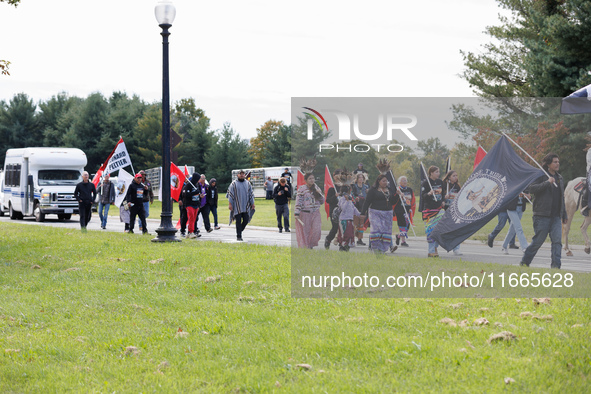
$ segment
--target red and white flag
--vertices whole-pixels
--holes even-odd
[[[185,163],[184,170],[184,174],[187,179],[188,177],[189,179],[190,175],[188,171],[187,165]]]
[[[173,163],[171,163],[170,171],[170,175],[171,179],[170,178],[171,195],[172,199],[178,202],[180,197],[181,192],[185,181],[185,176],[178,166]]]
[[[328,165],[326,165],[325,168],[324,189],[324,195],[327,196],[328,191],[330,188],[334,188],[334,183],[329,170]],[[328,219],[330,216],[330,210],[328,202],[325,201],[325,209]]]
[[[477,150],[474,163],[473,170],[475,170],[478,165],[485,156],[486,156],[487,153],[480,145]]]
[[[131,161],[124,142],[121,137],[113,150],[109,155],[106,160],[96,173],[92,181],[96,187],[100,181],[102,177],[103,173],[111,174],[118,170],[126,167],[131,165]]]

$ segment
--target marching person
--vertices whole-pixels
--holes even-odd
[[[274,189],[273,194],[273,198],[275,202],[276,214],[277,222],[280,234],[285,227],[285,232],[290,232],[289,217],[289,200],[291,197],[291,189],[287,184],[287,180],[284,178],[280,178],[278,184]],[[282,223],[282,217],[283,219],[283,226]]]
[[[339,200],[338,201],[338,196],[340,193],[340,184],[335,180],[335,186],[328,189],[325,200],[329,207],[329,218],[331,221],[331,229],[327,235],[325,239],[324,246],[327,251],[330,247],[330,244],[333,240],[338,232],[339,227],[338,218],[333,217],[333,211],[337,208]],[[342,171],[338,169],[334,171],[333,176],[334,179],[339,179]]]
[[[80,225],[83,232],[86,232],[86,228],[88,223],[91,219],[92,211],[92,204],[96,197],[96,190],[95,185],[91,182],[89,182],[89,175],[87,171],[84,171],[82,175],[83,181],[77,184],[74,192],[74,196],[79,206]]]
[[[422,218],[425,223],[425,230],[428,243],[428,257],[439,257],[437,249],[438,243],[430,237],[430,235],[441,216],[440,212],[442,208],[442,180],[439,179],[440,173],[439,167],[431,166],[428,170],[428,178],[424,180],[421,186],[421,198],[424,202],[422,214]]]
[[[145,192],[143,198],[143,202],[145,219],[149,217],[150,205],[153,203],[154,197],[152,186],[150,181],[146,178],[146,174],[144,170],[142,170],[138,173],[141,175],[141,183],[144,188]],[[138,218],[138,226],[141,232],[143,230],[143,225]]]
[[[130,212],[130,226],[129,233],[133,234],[136,216],[138,216],[140,221],[142,224],[142,234],[148,234],[148,233],[144,211],[144,203],[143,199],[146,192],[145,188],[142,184],[143,179],[141,173],[137,173],[129,186],[125,199],[127,201]]]
[[[325,199],[320,189],[315,183],[315,178],[312,172],[304,174],[305,185],[298,185],[295,209],[296,231],[298,247],[311,249],[317,245],[321,237],[321,218],[319,210],[320,206],[324,203]]]
[[[523,212],[525,212],[527,200],[525,199],[531,197],[529,194],[521,193],[507,205],[507,211],[510,221],[510,225],[509,230],[504,240],[502,247],[502,252],[507,255],[509,243],[511,239],[515,239],[516,235],[520,243],[521,250],[524,253],[528,245],[521,223]]]
[[[187,212],[188,233],[187,236],[188,239],[196,238],[202,236],[197,231],[196,227],[197,217],[201,203],[201,191],[199,187],[199,181],[201,177],[198,173],[194,173],[188,182],[184,185],[182,193],[183,195],[183,205]],[[182,231],[182,223],[181,225],[181,233]]]
[[[362,211],[369,187],[366,182],[367,172],[364,173],[358,173],[355,177],[355,183],[352,184],[352,189],[353,201],[358,211]],[[354,216],[355,234],[357,238],[357,245],[362,246],[366,246],[366,243],[363,242],[364,233],[367,228],[365,219],[364,221],[361,216]]]
[[[459,183],[458,175],[456,171],[450,170],[445,176],[442,181],[443,209],[446,210],[450,207],[452,203],[457,197],[461,189],[461,185]],[[458,245],[453,249],[453,253],[458,256],[464,255],[460,251],[460,245]]]
[[[106,229],[107,222],[109,209],[111,204],[114,204],[116,195],[115,185],[110,180],[110,174],[106,174],[103,178],[103,181],[100,185],[98,189],[98,195],[99,201],[98,208],[99,216],[101,223],[101,228]]]
[[[530,193],[534,196],[533,203],[533,220],[534,234],[532,241],[526,249],[520,264],[522,266],[530,266],[531,262],[546,239],[550,234],[551,244],[551,268],[560,269],[561,265],[562,231],[562,224],[567,223],[567,216],[564,199],[564,184],[562,176],[558,172],[560,167],[559,156],[553,153],[550,153],[543,158],[543,167],[550,176],[541,176],[528,187]]]
[[[291,181],[292,175],[288,167],[286,167],[284,171],[281,175],[282,178],[285,178],[288,185],[291,189]]]
[[[240,170],[237,176],[237,179],[232,182],[227,192],[227,196],[229,203],[229,209],[231,213],[231,221],[236,221],[236,227],[237,241],[243,241],[242,234],[247,225],[250,220],[251,212],[255,210],[254,192],[252,186],[249,181],[246,180],[246,174],[244,170]]]
[[[218,217],[217,213],[218,201],[217,180],[213,177],[209,182],[209,190],[207,196],[207,204],[208,202],[210,212],[213,214],[214,222],[214,229],[219,230],[220,228],[218,224]]]
[[[405,247],[409,246],[406,241],[408,238],[408,230],[413,220],[415,205],[415,198],[413,190],[408,185],[408,181],[406,176],[399,176],[398,183],[401,194],[401,202],[395,205],[394,213],[396,217],[399,233],[396,237],[396,244]]]
[[[369,241],[371,250],[378,253],[386,253],[388,250],[393,253],[398,247],[393,245],[392,238],[393,206],[398,202],[399,197],[393,186],[393,181],[389,182],[387,175],[381,173],[377,178],[374,184],[368,191],[361,213],[362,217],[369,216],[370,228],[370,232]]]
[[[362,162],[358,163],[358,168],[353,171],[353,175],[358,176],[356,175],[361,174],[363,175],[366,182],[367,182],[368,177],[368,173],[367,170],[364,169],[364,166]]]
[[[199,190],[200,206],[198,213],[201,217],[205,228],[208,233],[212,232],[213,230],[211,226],[209,218],[210,206],[207,201],[207,196],[209,193],[209,187],[206,182],[205,174],[202,174],[197,185],[196,185]]]
[[[338,235],[339,251],[349,251],[351,243],[354,245],[355,236],[354,223],[354,218],[360,216],[360,213],[352,201],[351,188],[347,185],[342,185],[338,206],[340,210],[339,221],[339,230]]]

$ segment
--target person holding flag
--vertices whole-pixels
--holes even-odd
[[[440,173],[440,169],[435,166],[430,166],[426,178],[421,185],[421,201],[423,205],[422,218],[425,223],[425,230],[428,243],[428,257],[439,257],[437,249],[438,244],[434,239],[430,237],[431,233],[441,217],[443,213],[442,208],[442,189],[443,183],[441,179],[439,179]]]
[[[452,203],[457,197],[461,189],[461,185],[459,183],[459,179],[458,175],[456,171],[450,170],[445,176],[442,181],[442,194],[444,199],[443,208],[445,211],[450,207]],[[453,253],[457,256],[463,255],[460,251],[460,245],[458,245],[453,249]]]
[[[398,179],[398,183],[402,199],[400,203],[395,205],[394,212],[399,230],[399,234],[396,237],[396,244],[405,247],[409,246],[406,240],[408,237],[408,230],[412,222],[416,206],[414,192],[408,185],[408,181],[406,176],[400,176]]]
[[[543,175],[536,179],[528,188],[530,193],[534,195],[533,204],[533,217],[534,235],[530,244],[525,251],[522,259],[520,265],[529,267],[538,250],[549,235],[551,240],[551,268],[561,269],[562,231],[562,224],[566,224],[567,220],[564,198],[564,182],[562,177],[558,172],[560,165],[558,154],[550,153],[543,158],[543,168],[549,176]]]

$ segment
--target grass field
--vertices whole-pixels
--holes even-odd
[[[587,299],[556,299],[535,306],[531,299],[299,299],[290,297],[290,249],[244,244],[195,243],[156,244],[141,235],[78,231],[7,223],[0,227],[0,392],[395,392],[498,392],[507,390],[521,392],[588,392],[591,376],[591,305]],[[488,341],[493,335],[508,330],[516,336],[511,340]],[[473,320],[484,317],[491,323],[478,326]],[[525,312],[544,317],[537,320]]]

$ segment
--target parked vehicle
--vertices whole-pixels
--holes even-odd
[[[286,167],[289,168],[292,175],[291,183],[292,187],[297,187],[297,173],[298,167],[285,166],[280,167],[271,167],[261,168],[243,169],[247,174],[247,179],[252,183],[255,198],[266,198],[266,192],[264,184],[268,177],[271,177],[275,187]],[[236,180],[240,169],[232,170],[232,180]]]
[[[2,206],[8,210],[11,219],[21,219],[26,216],[34,216],[38,222],[44,221],[47,214],[56,214],[60,220],[69,220],[72,214],[78,214],[78,204],[74,197],[74,191],[77,184],[82,181],[82,173],[87,163],[87,158],[84,152],[75,148],[53,148],[36,147],[32,148],[10,149],[6,152],[6,157],[4,165],[4,195],[2,199]]]
[[[0,169],[0,216],[4,216],[7,211],[7,208],[5,208],[3,203],[4,201],[4,173],[3,169]]]

